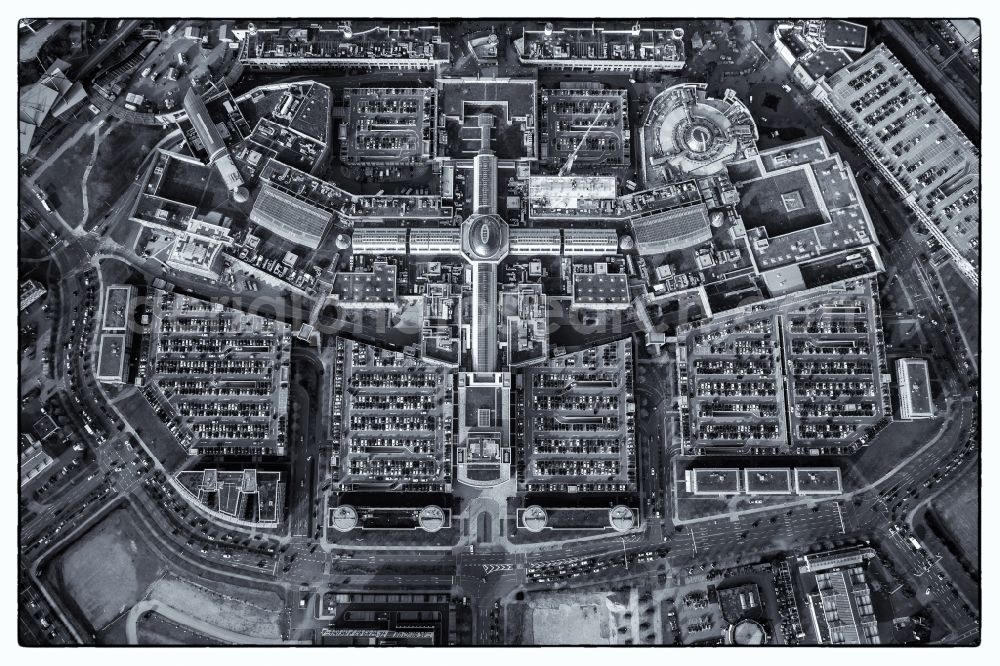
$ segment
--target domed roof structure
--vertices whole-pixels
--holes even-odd
[[[235,201],[239,203],[243,203],[249,200],[249,192],[245,186],[241,186],[236,189],[232,191],[233,197]]]
[[[526,529],[535,533],[539,532],[544,529],[547,523],[547,514],[543,508],[537,505],[533,505],[526,508],[523,514],[522,520]]]
[[[470,216],[465,222],[464,239],[467,254],[474,260],[494,260],[505,253],[508,235],[506,222],[497,215],[492,214]]]
[[[650,104],[641,124],[640,141],[650,158],[643,161],[642,176],[647,187],[655,187],[665,182],[697,176],[706,176],[724,171],[728,162],[740,159],[753,152],[758,133],[756,125],[749,110],[732,90],[726,90],[724,97],[719,99],[708,96],[706,84],[685,83],[670,87],[658,94]]]
[[[478,255],[482,257],[489,257],[496,253],[500,248],[502,240],[499,223],[497,219],[493,216],[482,216],[474,222],[470,231],[470,245],[473,251]]]
[[[744,619],[729,627],[727,636],[729,644],[745,646],[762,645],[767,641],[767,632],[761,624],[753,620],[753,619]]]
[[[691,127],[687,134],[685,142],[688,148],[695,153],[702,153],[707,152],[714,142],[714,138],[711,129],[699,124]]]
[[[440,507],[433,505],[428,505],[421,510],[418,516],[418,524],[424,531],[432,533],[440,530],[443,526],[445,522],[445,516],[443,511]]]
[[[357,526],[358,520],[357,512],[353,506],[347,505],[341,505],[334,509],[331,522],[332,527],[338,531],[345,532],[352,530]]]

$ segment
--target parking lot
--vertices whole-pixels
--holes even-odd
[[[846,291],[832,289],[769,308],[757,306],[688,330],[685,344],[677,348],[681,385],[687,385],[689,446],[693,452],[749,452],[790,447],[838,448],[865,439],[890,411],[887,388],[880,378],[886,372],[880,315],[870,284],[862,280]]]
[[[560,164],[576,151],[576,162],[599,166],[625,166],[630,155],[627,104],[627,92],[623,90],[564,89],[541,90],[539,115],[542,123],[540,127],[543,143],[543,159],[550,159]]]
[[[172,434],[195,451],[281,453],[285,448],[290,349],[289,325],[185,296],[157,290],[153,298],[152,326],[148,349],[140,357],[140,375],[151,378],[152,384],[146,388],[146,396],[153,408],[165,410]]]
[[[433,89],[385,88],[352,88],[344,91],[344,101],[349,110],[342,130],[345,135],[342,147],[344,161],[348,163],[412,161],[432,153],[434,144],[435,95]]]
[[[445,490],[451,487],[451,470],[450,450],[452,442],[453,377],[445,368],[423,364],[396,352],[382,350],[341,338],[337,342],[337,351],[332,410],[334,437],[342,442],[337,462],[339,483],[344,490],[364,487],[391,490]]]
[[[568,488],[611,491],[633,490],[636,484],[632,373],[633,369],[631,346],[627,341],[619,341],[555,359],[546,366],[534,366],[525,369],[520,395],[515,397],[521,417],[518,421],[519,437],[523,437],[525,453],[518,464],[518,481],[530,490],[564,491]]]

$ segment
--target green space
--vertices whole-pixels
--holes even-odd
[[[118,123],[103,138],[86,184],[89,211],[87,221],[103,216],[107,211],[125,192],[134,181],[142,163],[156,144],[167,133],[161,127]],[[91,152],[87,150],[86,161],[90,159]]]
[[[129,423],[136,431],[154,455],[164,466],[167,471],[173,473],[187,457],[187,453],[160,419],[140,392],[136,391],[118,401],[119,408]]]
[[[979,516],[979,489],[974,475],[967,475],[964,480],[955,482],[946,491],[935,498],[931,504],[932,510],[939,515],[939,524],[945,527],[948,533],[970,561],[978,565],[980,561]]]
[[[978,366],[980,343],[980,302],[978,293],[971,289],[955,268],[952,262],[948,262],[939,268],[942,285],[948,293],[948,302],[954,309],[953,316],[962,330],[969,347],[969,351],[976,360]]]
[[[94,136],[82,136],[75,145],[67,149],[51,166],[41,173],[36,182],[38,186],[50,196],[52,206],[72,225],[80,222],[80,214],[83,208],[82,189],[84,175],[92,157],[94,142]]]
[[[845,470],[843,485],[846,491],[868,485],[885,474],[907,457],[913,454],[936,435],[943,422],[943,418],[937,417],[932,419],[924,419],[905,422],[896,420],[878,433]]]
[[[51,569],[60,586],[75,603],[87,623],[95,630],[101,629],[140,600],[147,587],[163,573],[164,568],[156,554],[148,550],[143,539],[138,536],[124,509],[116,509],[76,541],[52,563]]]

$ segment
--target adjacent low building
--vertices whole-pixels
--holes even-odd
[[[95,377],[101,382],[120,385],[127,381],[129,358],[133,334],[135,288],[127,285],[111,285],[106,288],[101,311],[101,333],[98,339],[98,357]]]
[[[251,69],[280,70],[304,66],[312,68],[356,68],[426,70],[447,64],[450,59],[450,44],[441,38],[440,27],[432,25],[393,24],[381,21],[352,20],[326,24],[310,23],[265,22],[258,25],[250,23],[243,27],[233,29],[233,34],[239,41],[239,61]]]
[[[840,468],[775,468],[756,467],[752,468],[690,468],[684,471],[685,491],[693,496],[711,496],[724,497],[740,495],[757,496],[788,496],[833,495],[843,493]]]
[[[19,310],[23,311],[44,296],[46,292],[45,288],[37,281],[29,279],[21,283],[19,289]]]
[[[928,362],[924,359],[909,358],[897,360],[896,365],[898,388],[900,419],[905,420],[932,418],[935,414],[929,372]]]

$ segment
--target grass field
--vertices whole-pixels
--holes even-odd
[[[954,308],[954,315],[962,328],[970,349],[970,353],[974,356],[978,365],[980,341],[980,304],[979,295],[968,286],[955,269],[951,261],[939,268],[939,273],[943,286],[948,292],[950,303]]]
[[[96,630],[102,628],[137,602],[147,588],[164,571],[155,554],[147,549],[140,537],[136,535],[124,509],[118,509],[104,518],[60,556],[55,564],[65,590],[74,600],[89,624]]]
[[[71,148],[66,150],[57,161],[39,176],[36,184],[55,199],[52,203],[58,212],[71,224],[77,224],[81,221],[82,205],[82,185],[84,173],[92,156],[94,137],[85,135]]]
[[[142,395],[137,391],[119,401],[119,407],[129,422],[143,438],[155,456],[164,466],[168,471],[172,472],[179,468],[180,464],[187,459],[187,453],[172,434],[160,420]]]
[[[980,563],[979,516],[979,491],[973,475],[966,475],[965,482],[957,482],[933,501],[932,508],[941,518],[940,522],[948,531],[971,562]]]
[[[879,433],[861,452],[845,470],[844,488],[848,490],[866,485],[886,473],[906,457],[912,454],[933,438],[942,424],[943,417],[905,422],[896,420]]]
[[[133,125],[122,123],[112,129],[102,141],[94,164],[86,184],[89,208],[88,221],[102,216],[124,193],[136,176],[139,166],[166,131],[158,126]],[[88,146],[86,160],[90,159],[90,150]]]

